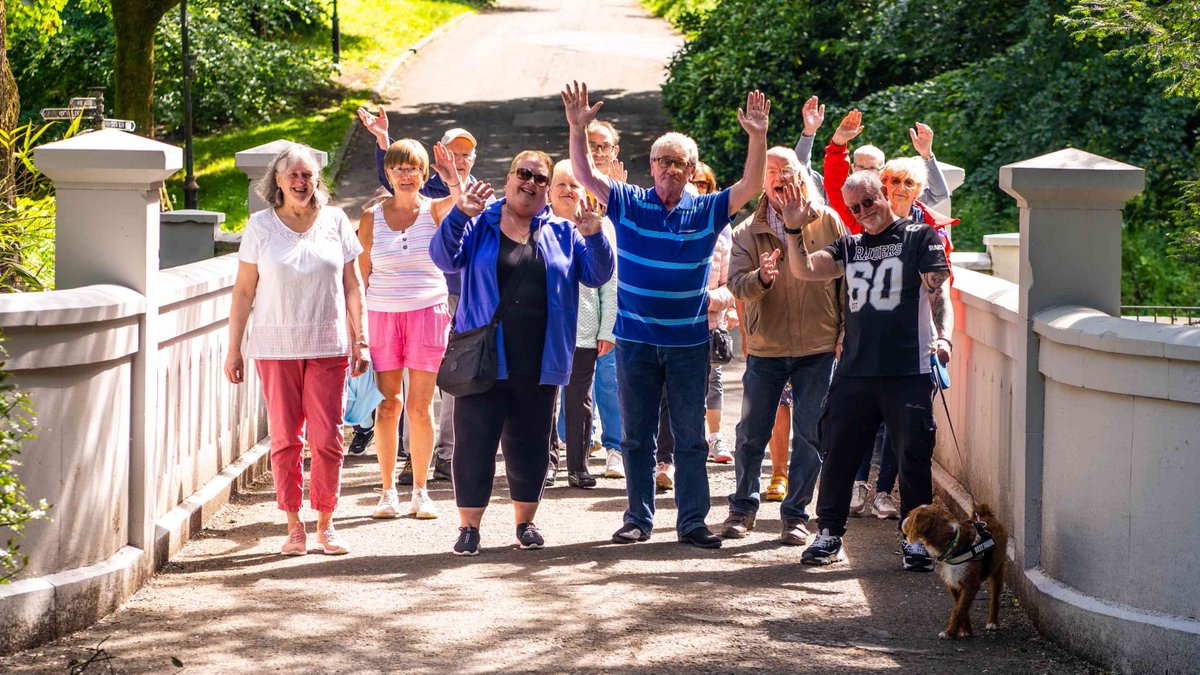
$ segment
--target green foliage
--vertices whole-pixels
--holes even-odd
[[[720,0],[643,0],[644,6],[655,15],[664,18],[677,28],[686,34],[693,35],[700,30],[707,15],[717,5]]]
[[[967,182],[954,193],[954,213],[964,221],[954,231],[958,250],[981,249],[983,234],[1017,229],[1015,202],[997,188],[998,167],[1071,146],[1146,168],[1147,191],[1127,206],[1123,296],[1129,304],[1193,304],[1200,291],[1200,276],[1164,256],[1167,238],[1182,228],[1171,214],[1179,199],[1178,180],[1194,174],[1198,161],[1195,130],[1200,119],[1190,102],[1168,97],[1149,83],[1146,68],[1104,56],[1111,47],[1077,43],[1054,19],[1067,8],[1060,0],[978,3],[967,0],[933,0],[919,5],[901,0],[842,0],[835,2],[776,0],[724,0],[710,13],[701,32],[676,56],[663,98],[678,127],[696,137],[703,157],[726,179],[740,175],[746,139],[736,120],[736,109],[748,89],[761,88],[772,100],[771,142],[791,146],[801,133],[800,105],[814,93],[828,106],[814,157],[819,167],[821,149],[839,120],[852,106],[863,111],[866,130],[855,143],[874,143],[890,155],[913,154],[906,129],[919,120],[935,128],[935,152],[944,161],[964,167]]]
[[[24,486],[15,472],[20,464],[17,460],[22,442],[33,437],[32,430],[36,423],[28,397],[22,394],[10,380],[12,375],[4,369],[7,354],[0,345],[0,529],[6,528],[14,535],[19,534],[30,521],[46,518],[49,507],[43,498],[36,506],[28,502]],[[27,557],[20,554],[16,538],[8,537],[0,551],[0,584],[7,584],[15,574],[27,564]]]
[[[62,13],[68,7],[68,0],[18,0],[4,4],[5,8],[9,31],[25,33],[36,40],[45,41],[59,33],[63,27]],[[91,12],[104,12],[108,3],[104,0],[76,0],[72,6]]]

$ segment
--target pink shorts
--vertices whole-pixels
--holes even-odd
[[[375,372],[383,372],[405,368],[430,372],[437,372],[446,351],[450,318],[445,302],[433,306],[405,312],[390,312],[368,311],[370,355]]]

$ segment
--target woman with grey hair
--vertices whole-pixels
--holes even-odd
[[[349,355],[354,375],[364,373],[369,363],[361,284],[356,258],[363,251],[350,221],[341,209],[327,206],[328,193],[313,151],[294,143],[278,154],[259,183],[258,192],[269,207],[251,215],[243,233],[229,323],[229,349],[224,370],[229,381],[237,385],[245,380],[244,357],[254,358],[266,402],[271,443],[271,462],[278,507],[287,514],[288,537],[281,550],[284,555],[305,555],[308,550],[305,526],[300,517],[303,490],[302,451],[306,435],[311,452],[310,503],[317,512],[317,541],[321,551],[329,555],[345,554],[349,550],[333,528],[332,516],[338,502],[343,454],[342,421],[343,394]],[[255,318],[244,356],[241,346],[250,314]]]

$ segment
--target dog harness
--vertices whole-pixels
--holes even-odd
[[[976,516],[973,524],[975,532],[974,540],[969,542],[965,541],[961,547],[959,542],[962,534],[962,529],[955,531],[955,536],[947,550],[938,556],[937,560],[951,565],[956,565],[971,561],[978,561],[982,560],[985,574],[990,571],[992,554],[996,544],[991,534],[986,528],[986,524]]]

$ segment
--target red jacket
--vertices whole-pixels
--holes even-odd
[[[831,141],[826,147],[823,168],[823,175],[826,195],[829,206],[835,210],[841,218],[843,223],[851,234],[857,234],[862,232],[862,226],[850,212],[845,203],[842,193],[842,189],[851,171],[851,165],[847,146],[835,144]]]

